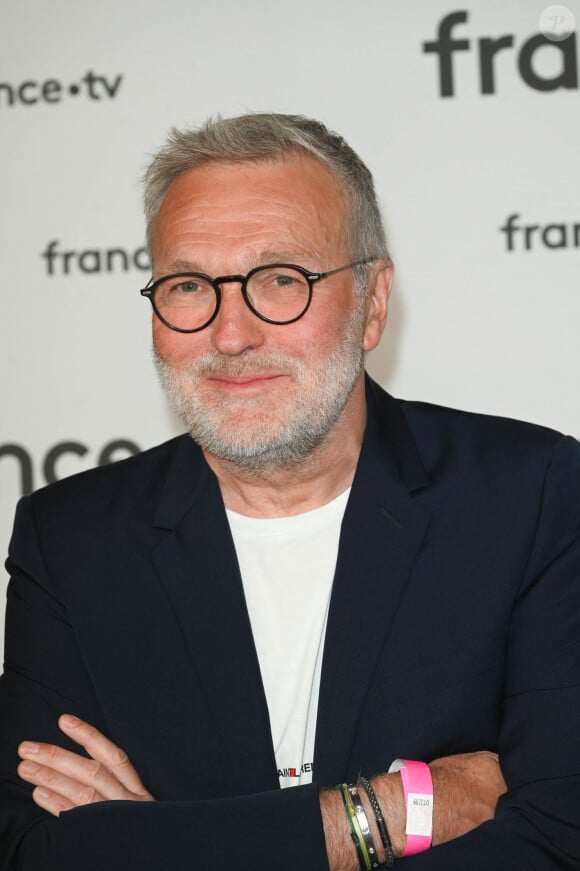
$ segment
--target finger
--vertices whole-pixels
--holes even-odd
[[[55,779],[59,776],[84,788],[94,790],[101,798],[94,800],[111,799],[129,799],[133,796],[105,766],[97,760],[89,759],[54,745],[31,742],[24,742],[17,748],[21,758],[29,762],[28,766],[18,769],[36,777],[36,771],[32,766],[36,765],[42,773],[43,778],[42,785],[53,786],[47,778],[47,771],[51,772]],[[69,790],[63,793],[70,798],[75,799]],[[40,785],[39,781],[33,779],[30,782]],[[56,786],[56,791],[61,792],[60,788]]]
[[[129,791],[136,794],[151,797],[149,792],[145,788],[137,772],[131,763],[126,753],[91,725],[71,715],[66,714],[59,717],[59,728],[69,737],[84,748],[94,760],[100,763],[108,771]]]
[[[93,786],[71,778],[54,769],[30,760],[23,760],[18,767],[18,773],[21,778],[39,788],[36,795],[41,799],[47,799],[51,801],[51,809],[55,800],[59,811],[93,803],[104,800],[104,796]]]
[[[73,809],[76,806],[69,800],[52,791],[42,787],[36,787],[32,793],[32,797],[37,806],[47,811],[58,818],[61,812]]]

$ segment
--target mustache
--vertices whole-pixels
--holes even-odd
[[[278,352],[245,352],[232,358],[217,351],[204,353],[191,362],[181,370],[182,374],[203,378],[211,375],[237,377],[284,372],[299,370],[303,365],[301,360],[291,355]],[[157,361],[164,368],[172,368],[157,354]]]

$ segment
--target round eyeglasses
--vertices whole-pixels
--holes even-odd
[[[178,332],[191,333],[204,329],[215,319],[220,308],[222,294],[221,285],[227,283],[240,283],[243,299],[252,313],[265,322],[278,325],[285,325],[295,322],[305,314],[311,303],[314,283],[342,271],[369,263],[376,258],[366,258],[326,272],[312,272],[300,266],[289,264],[272,264],[256,267],[246,274],[220,276],[214,279],[203,273],[186,272],[168,275],[151,282],[140,292],[142,296],[149,298],[157,316],[167,327]]]

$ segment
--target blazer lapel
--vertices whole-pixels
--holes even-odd
[[[166,482],[155,524],[166,531],[161,542],[153,551],[153,561],[169,598],[186,647],[221,740],[232,791],[249,792],[277,788],[279,784],[271,735],[267,705],[235,551],[217,480],[207,466],[198,448],[189,439],[181,445]]]
[[[429,519],[428,511],[413,500],[410,494],[426,485],[426,476],[406,423],[397,403],[370,381],[367,387],[368,420],[363,447],[343,523],[326,636],[319,702],[314,765],[316,780],[327,785],[346,775],[352,746],[356,735],[358,716],[371,682],[375,663],[385,644],[405,591],[406,583],[427,528]]]
[[[328,784],[347,770],[357,727],[357,718],[372,679],[373,667],[384,646],[429,522],[428,511],[413,500],[412,493],[426,485],[426,475],[398,403],[369,381],[367,389],[368,419],[364,442],[343,523],[325,643],[317,725],[314,767],[317,781]],[[192,440],[182,439],[165,482],[155,523],[163,537],[151,554],[158,574],[172,606],[182,638],[222,743],[232,793],[279,788],[267,706],[235,551],[217,482]]]

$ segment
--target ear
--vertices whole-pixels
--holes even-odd
[[[366,323],[363,338],[362,349],[366,352],[372,350],[378,345],[387,321],[388,311],[388,303],[394,275],[394,266],[389,257],[372,262],[369,278],[369,287],[366,308]]]

